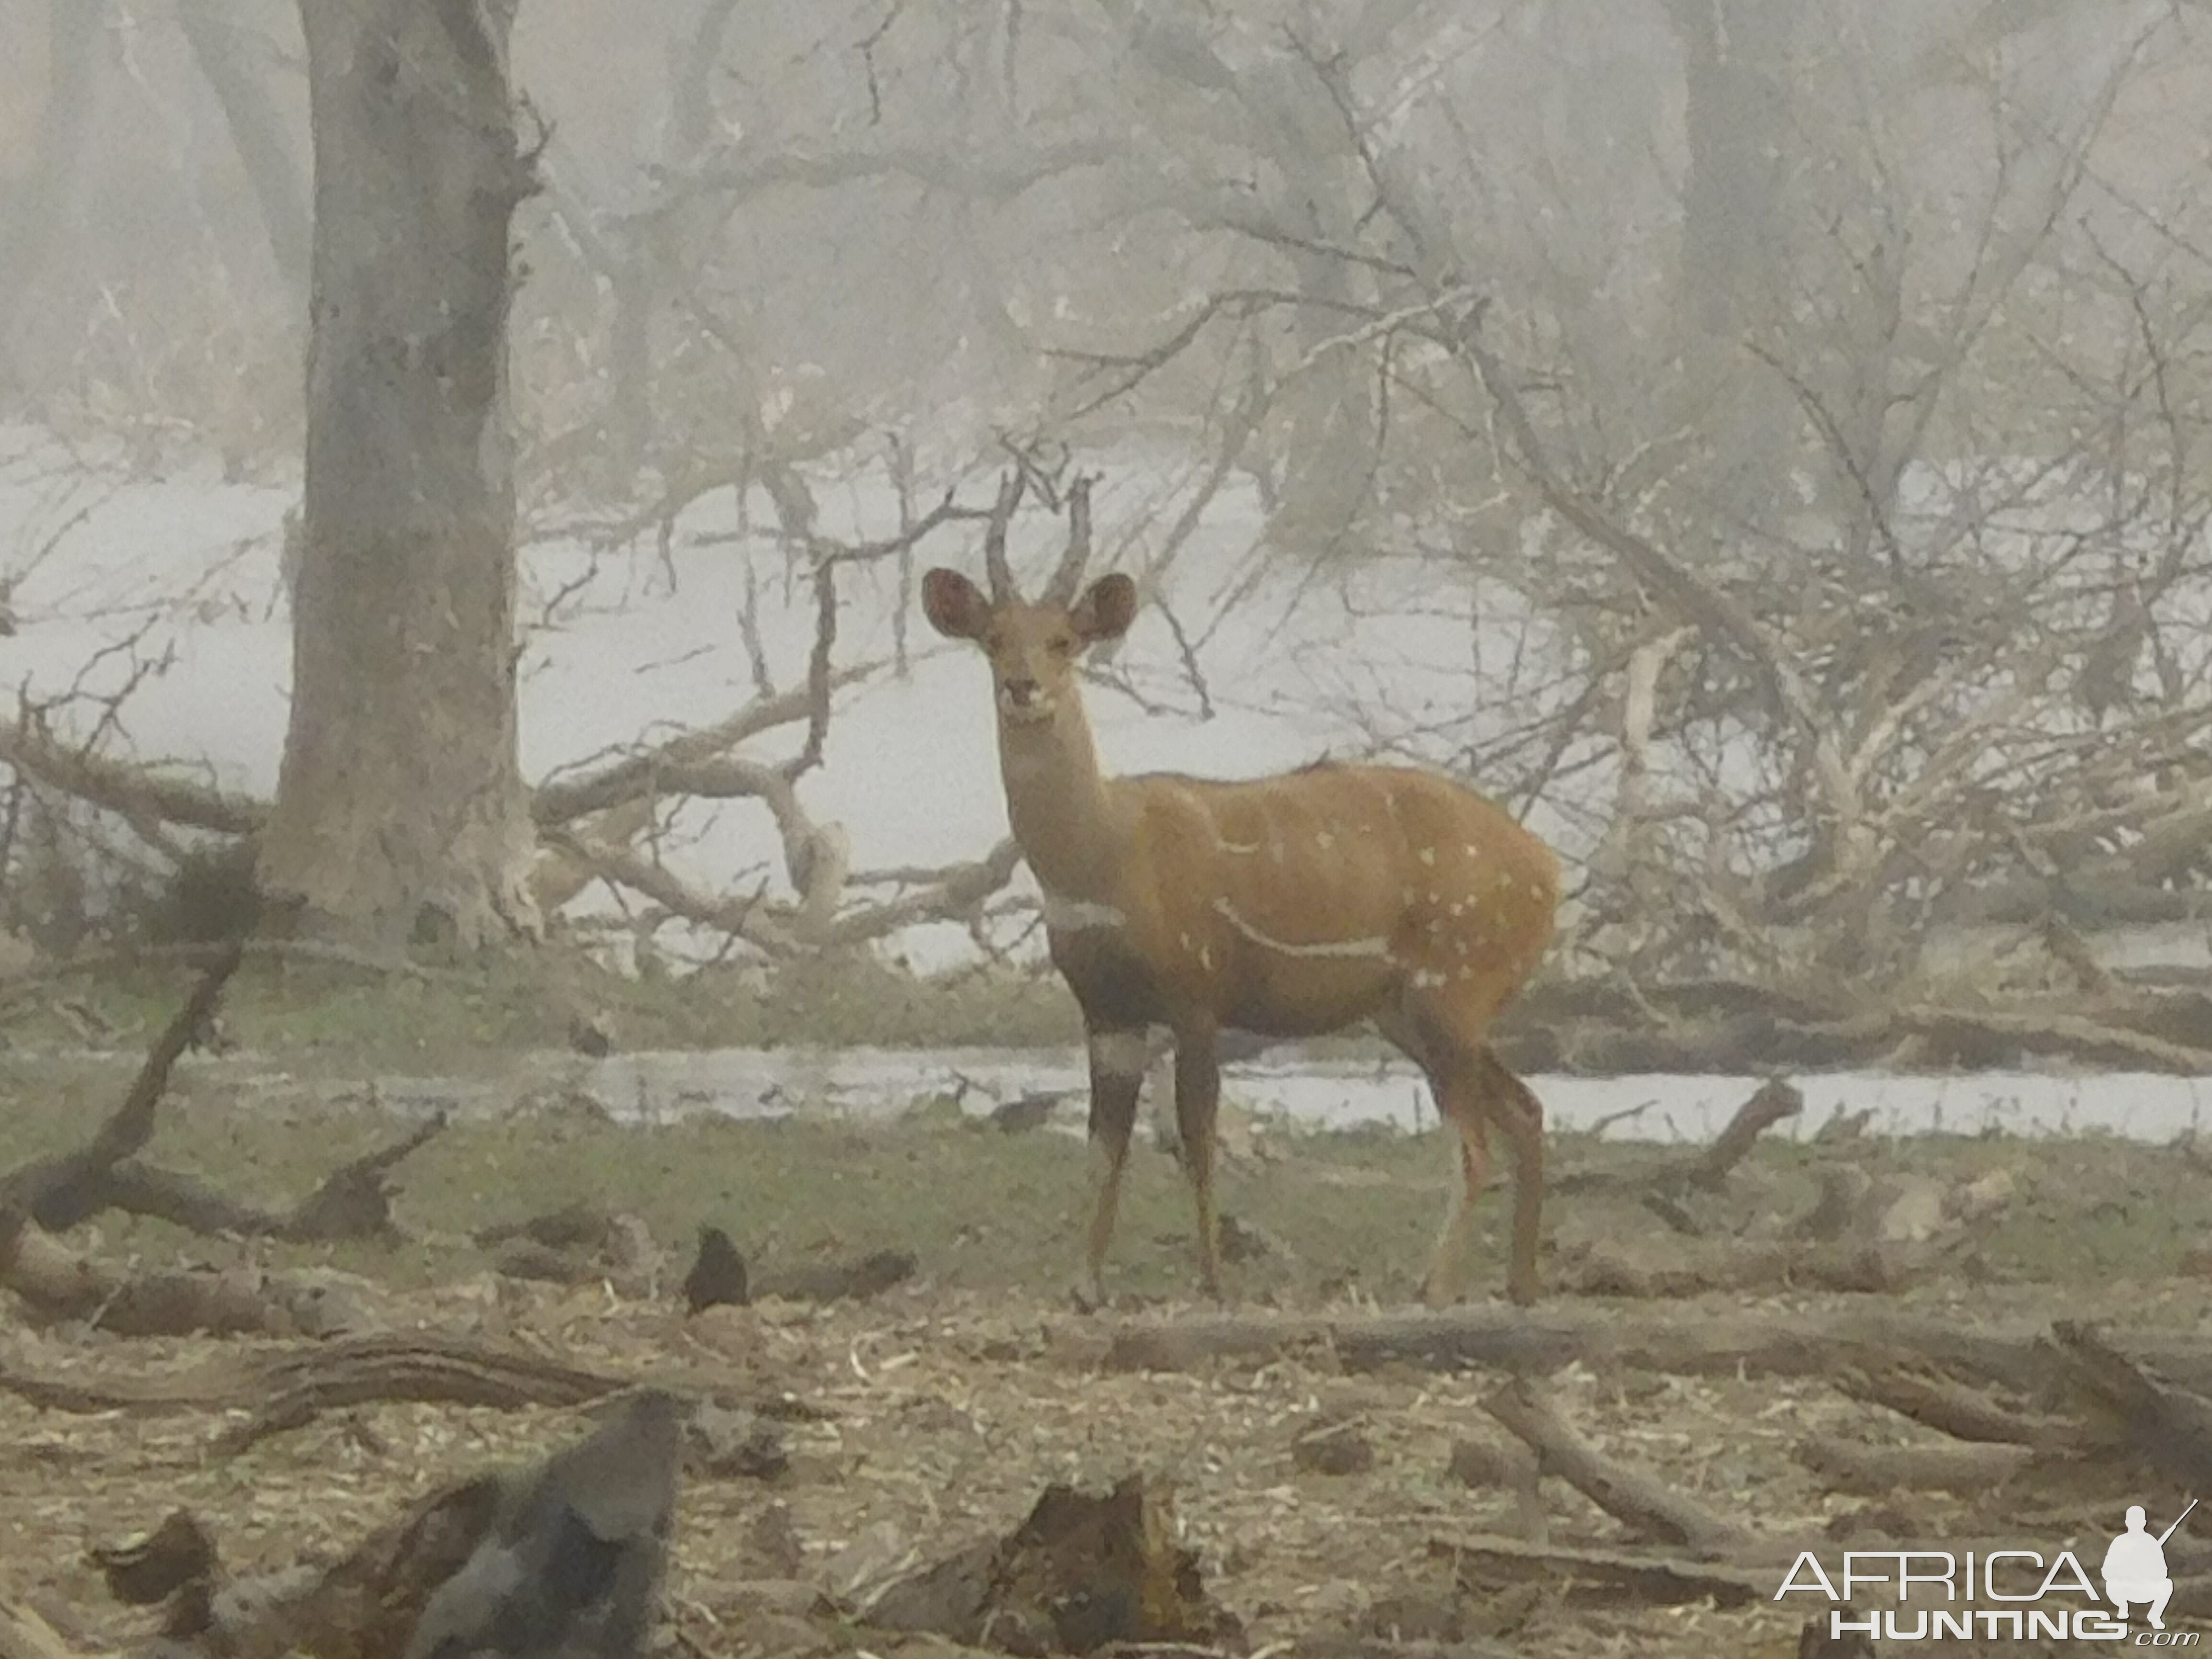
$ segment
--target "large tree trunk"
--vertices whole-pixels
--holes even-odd
[[[428,932],[468,946],[538,926],[526,881],[532,842],[517,755],[514,526],[507,352],[512,213],[533,186],[507,82],[513,0],[301,0],[309,61],[315,178],[303,538],[294,597],[294,691],[276,805],[261,848],[262,883],[307,928],[385,947]]]

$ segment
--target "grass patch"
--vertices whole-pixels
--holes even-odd
[[[933,1279],[951,1287],[1054,1293],[1072,1280],[1088,1206],[1087,1158],[1079,1139],[1050,1130],[1013,1135],[926,1108],[891,1122],[814,1115],[744,1122],[704,1115],[652,1127],[619,1126],[589,1110],[545,1109],[459,1121],[402,1167],[398,1218],[417,1241],[403,1250],[279,1249],[278,1260],[322,1261],[404,1283],[429,1283],[483,1270],[470,1232],[578,1201],[642,1216],[659,1239],[680,1253],[702,1222],[723,1225],[750,1257],[776,1261],[887,1248],[915,1250]],[[2006,1169],[2016,1195],[1977,1246],[1983,1273],[1997,1281],[2086,1287],[2172,1273],[2212,1220],[2212,1191],[2171,1151],[2090,1133],[2056,1139],[1935,1135],[1832,1149],[1770,1139],[1738,1170],[1729,1201],[1743,1216],[1802,1214],[1814,1201],[1822,1161],[1844,1156],[1873,1175],[1957,1179]],[[1237,1295],[1304,1303],[1356,1288],[1388,1303],[1410,1295],[1443,1207],[1449,1170],[1442,1138],[1367,1128],[1345,1133],[1267,1132],[1268,1155],[1230,1161],[1220,1177],[1224,1209],[1287,1247],[1287,1255],[1232,1269]],[[149,1156],[271,1206],[290,1204],[341,1161],[394,1136],[393,1119],[371,1105],[331,1104],[327,1066],[270,1073],[261,1064],[188,1059],[179,1069]],[[0,1054],[0,1168],[81,1142],[125,1087],[135,1057],[57,1058]],[[1178,1169],[1139,1134],[1109,1268],[1113,1289],[1142,1297],[1188,1297],[1194,1278],[1190,1203]],[[1632,1194],[1555,1195],[1547,1216],[1553,1239],[1644,1237],[1659,1224]],[[164,1225],[109,1215],[99,1223],[101,1249],[162,1258],[185,1241]],[[1555,1135],[1553,1168],[1632,1167],[1670,1152]],[[1501,1272],[1506,1190],[1502,1178],[1485,1206],[1480,1261],[1468,1264],[1472,1286],[1493,1291]]]
[[[558,944],[494,955],[473,968],[387,973],[337,963],[259,956],[248,960],[226,990],[222,1014],[228,1031],[244,1047],[324,1066],[480,1068],[488,1056],[564,1047],[577,1020],[602,1024],[620,1048],[633,1049],[872,1046],[896,1047],[1034,1046],[1077,1043],[1081,1028],[1073,1000],[1056,977],[994,966],[921,977],[864,955],[798,961],[777,969],[709,967],[683,977],[626,978]],[[174,957],[39,980],[0,1006],[0,1036],[24,1048],[139,1047],[167,1021],[188,989],[190,969]]]

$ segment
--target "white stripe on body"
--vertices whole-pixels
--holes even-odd
[[[1365,937],[1346,940],[1301,944],[1285,941],[1269,935],[1240,915],[1225,898],[1215,897],[1211,907],[1245,939],[1260,946],[1285,956],[1307,958],[1388,958],[1390,953],[1388,939],[1381,937]]]

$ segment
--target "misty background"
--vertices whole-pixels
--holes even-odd
[[[825,548],[894,535],[952,489],[983,501],[1012,440],[1101,470],[1097,560],[1137,574],[1149,603],[1090,694],[1108,768],[1251,775],[1328,755],[1407,758],[1462,773],[1538,826],[1569,860],[1570,900],[1547,974],[1616,1024],[1908,1011],[2070,1008],[2081,1054],[2166,1070],[2212,1023],[2141,1000],[2206,961],[2208,345],[2212,343],[2212,10],[2170,0],[1545,0],[1156,5],[1112,0],[611,6],[532,0],[516,13],[514,76],[541,133],[540,191],[520,209],[513,343],[522,526],[524,774],[538,785],[802,684],[823,621],[814,578]],[[246,799],[273,790],[289,681],[286,515],[297,504],[311,173],[300,23],[285,0],[51,0],[0,15],[0,530],[21,732]],[[978,565],[972,526],[837,574],[835,719],[789,802],[672,793],[544,854],[578,865],[556,908],[615,961],[872,950],[923,969],[1041,947],[1027,876],[1005,861],[963,884],[1005,834],[983,667],[920,623],[912,580],[924,564]],[[14,773],[2,851],[9,929],[46,952],[121,929],[206,830],[59,785],[51,769]],[[823,830],[843,839],[833,939],[746,932],[730,896],[795,904]],[[1046,514],[1016,526],[1016,568],[1038,579],[1063,531]],[[1883,1035],[1938,1058],[1973,1043],[1923,1018]],[[749,736],[741,754],[785,759],[803,735],[788,725]]]

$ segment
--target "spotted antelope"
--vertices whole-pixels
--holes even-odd
[[[1553,931],[1560,868],[1551,849],[1498,805],[1448,779],[1410,768],[1324,763],[1246,782],[1209,781],[1169,774],[1103,776],[1079,693],[1076,665],[1086,647],[1124,635],[1139,602],[1130,577],[1109,573],[1077,593],[1091,546],[1089,479],[1068,489],[1069,544],[1039,599],[1023,600],[1007,568],[1006,533],[1025,486],[1018,474],[1001,489],[984,537],[988,596],[957,571],[930,569],[921,584],[925,614],[939,634],[979,645],[993,672],[1001,771],[1012,831],[1041,888],[1050,957],[1079,1003],[1087,1033],[1095,1194],[1079,1295],[1097,1306],[1152,1029],[1164,1024],[1174,1036],[1177,1127],[1194,1196],[1201,1288],[1221,1294],[1212,1175],[1219,1033],[1236,1029],[1279,1038],[1317,1035],[1369,1020],[1422,1067],[1458,1143],[1460,1173],[1423,1282],[1431,1304],[1449,1301],[1497,1129],[1511,1152],[1516,1191],[1507,1293],[1524,1305],[1535,1298],[1543,1173],[1541,1104],[1487,1046],[1489,1026],[1534,969]]]

